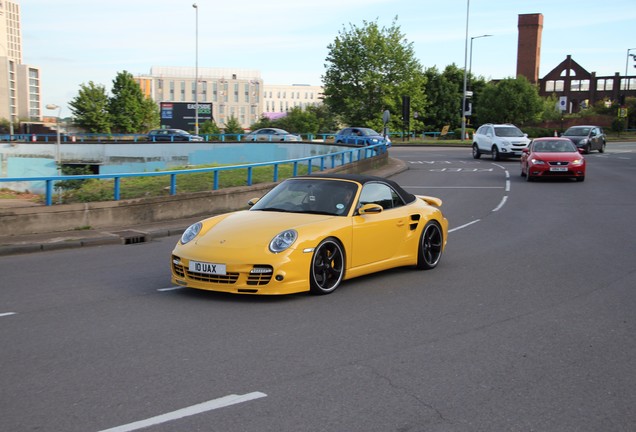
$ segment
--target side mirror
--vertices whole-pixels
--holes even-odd
[[[260,199],[261,198],[253,198],[248,201],[248,206],[250,206],[250,207],[256,204]]]
[[[527,147],[522,149],[522,153],[527,154],[531,153],[530,152],[530,149]]]
[[[373,203],[364,204],[364,205],[358,209],[358,213],[361,215],[368,214],[375,214],[380,213],[383,211],[383,207],[377,204]]]
[[[578,152],[581,154],[585,153],[584,152],[584,148],[581,148],[577,147]]]

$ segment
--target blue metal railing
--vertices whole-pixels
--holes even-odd
[[[175,141],[175,136],[171,136],[169,140],[157,141],[153,138],[150,142],[147,134],[115,133],[110,134],[98,133],[62,133],[60,136],[60,143],[136,143],[138,142],[143,143],[151,142],[162,143],[180,143],[179,136]],[[57,133],[46,133],[44,134],[0,134],[0,142],[8,141],[42,143],[57,143]],[[232,134],[228,133],[208,134],[198,134],[203,138],[205,142],[245,142],[246,133]],[[302,134],[298,134],[304,142],[310,142],[316,140],[326,141],[335,137],[335,133],[306,133]],[[402,133],[398,132],[390,133],[390,137],[402,137]],[[268,142],[279,142],[273,134]],[[360,141],[366,141],[362,137]]]
[[[213,173],[213,190],[219,190],[219,172],[241,169],[247,169],[246,185],[251,186],[253,180],[252,175],[254,167],[273,166],[273,182],[278,182],[279,165],[293,164],[293,176],[297,176],[299,164],[307,163],[307,173],[311,174],[316,161],[320,171],[337,167],[372,157],[386,152],[387,148],[383,143],[371,146],[365,147],[357,147],[337,152],[288,160],[206,168],[137,173],[124,173],[58,176],[22,177],[0,177],[0,182],[28,182],[45,181],[45,204],[50,207],[53,201],[54,185],[56,181],[94,179],[114,179],[114,188],[113,195],[115,201],[119,201],[121,196],[121,178],[135,177],[170,176],[170,195],[176,195],[177,185],[176,176],[199,173]]]

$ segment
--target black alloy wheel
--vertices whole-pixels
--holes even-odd
[[[419,245],[417,268],[425,270],[435,268],[441,259],[443,247],[443,236],[441,226],[435,221],[429,221],[424,228],[421,237]]]
[[[318,245],[315,250],[311,261],[310,272],[310,291],[314,294],[327,294],[332,292],[338,287],[342,280],[344,275],[344,266],[345,262],[343,249],[340,243],[334,238],[327,238]]]

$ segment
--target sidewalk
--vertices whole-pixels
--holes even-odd
[[[123,245],[148,242],[158,238],[175,235],[180,235],[187,227],[201,219],[200,217],[183,219],[132,226],[115,226],[96,230],[90,229],[15,236],[0,236],[0,256],[83,247],[118,244]],[[393,158],[389,158],[389,163],[377,170],[364,174],[388,177],[409,169],[404,162]],[[0,207],[5,208],[23,206],[34,206],[41,205],[14,199],[0,200]]]

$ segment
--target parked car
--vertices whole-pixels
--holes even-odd
[[[537,178],[558,177],[569,177],[581,182],[585,180],[586,164],[584,157],[580,154],[583,150],[577,148],[575,144],[568,138],[559,137],[535,138],[528,148],[524,149],[521,158],[521,176],[526,177],[527,181],[532,181]]]
[[[566,137],[573,141],[577,147],[583,149],[586,154],[593,150],[597,150],[601,153],[605,152],[606,140],[606,135],[601,127],[588,125],[582,125],[580,126],[573,126],[567,129],[561,136]]]
[[[474,159],[479,159],[482,154],[490,154],[493,160],[499,160],[505,157],[516,157],[521,156],[523,149],[527,147],[531,140],[517,126],[510,124],[484,124],[477,129],[473,136],[472,152]]]
[[[335,136],[335,144],[351,144],[361,146],[366,146],[378,144],[386,141],[387,146],[391,146],[391,141],[387,136],[386,138],[374,130],[369,128],[361,127],[347,127],[337,132]]]
[[[201,136],[192,134],[180,129],[156,129],[150,131],[148,135],[148,141],[154,142],[163,141],[173,142],[180,141],[187,141],[200,142],[204,140]]]
[[[298,135],[292,134],[282,129],[276,128],[261,128],[263,129],[258,129],[249,133],[245,137],[246,141],[300,141],[303,139]]]
[[[261,198],[251,199],[251,209],[214,216],[196,223],[187,228],[173,250],[170,262],[173,283],[182,287],[239,294],[286,294],[309,291],[315,294],[332,293],[344,280],[396,267],[413,267],[424,270],[436,268],[447,244],[448,222],[440,210],[442,203],[438,198],[410,194],[392,180],[366,175],[324,174],[296,177],[285,180]]]

